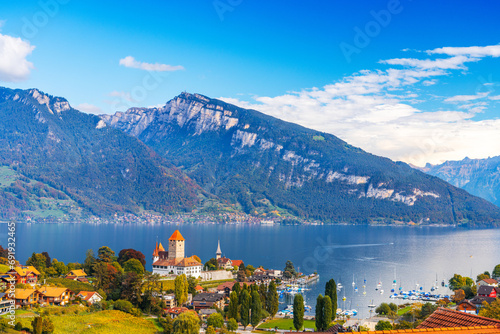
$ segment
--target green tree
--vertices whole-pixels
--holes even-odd
[[[35,334],[42,334],[43,326],[43,318],[39,316],[38,316],[34,318],[31,323],[32,327],[32,333]]]
[[[297,276],[297,273],[292,262],[293,261],[288,260],[285,265],[285,267],[283,271],[283,275],[284,277],[289,279]]]
[[[262,309],[262,305],[259,293],[258,291],[254,290],[251,295],[252,299],[251,306],[251,325],[255,328],[259,323],[261,319]]]
[[[240,314],[240,321],[244,328],[246,328],[250,322],[250,313],[251,297],[247,289],[243,289],[241,293]]]
[[[49,317],[45,317],[43,318],[42,329],[42,334],[50,334],[54,332],[54,326],[52,322]]]
[[[325,296],[323,299],[323,327],[325,330],[328,329],[329,325],[332,320],[333,315],[332,304],[330,297],[331,296]]]
[[[98,249],[98,260],[100,261],[107,262],[111,263],[115,261],[115,252],[112,250],[107,246],[103,246]]]
[[[389,321],[381,320],[379,320],[375,327],[376,330],[392,330],[393,328],[393,327]]]
[[[46,266],[46,258],[43,254],[39,253],[33,253],[31,257],[26,261],[26,265],[35,267],[36,269],[42,273],[44,273],[47,267]]]
[[[423,319],[427,318],[430,315],[439,307],[436,304],[426,303],[422,305],[420,314],[420,318]]]
[[[95,262],[96,264],[96,259],[94,255],[94,253],[92,249],[88,249],[86,253],[86,257],[83,264],[83,268],[87,275],[93,275],[93,269]]]
[[[326,328],[323,328],[324,323],[323,319],[324,313],[324,304],[323,300],[324,300],[323,296],[320,294],[317,298],[315,315],[315,319],[316,331],[320,332],[324,330]]]
[[[236,281],[232,288],[232,291],[237,293],[237,294],[239,298],[239,294],[241,290],[241,287],[239,283],[237,282]]]
[[[238,329],[238,325],[237,321],[233,318],[230,318],[228,322],[227,323],[227,329],[230,331],[236,331]]]
[[[266,285],[265,284],[261,284],[258,288],[259,294],[261,301],[262,304],[265,309],[267,304],[266,302],[267,296],[267,291],[268,289]]]
[[[499,264],[497,265],[496,265],[492,273],[492,277],[495,278],[500,278],[500,264]]]
[[[247,280],[246,271],[240,269],[237,274],[237,281],[240,282],[246,282]]]
[[[187,279],[185,274],[183,274],[177,276],[174,281],[174,288],[175,298],[179,306],[183,305],[187,300],[188,290],[188,286]]]
[[[277,292],[276,284],[275,284],[274,280],[269,283],[266,301],[266,309],[267,311],[271,316],[273,319],[274,317],[278,311],[279,307],[279,296]]]
[[[337,291],[337,287],[336,283],[334,279],[331,279],[326,283],[325,288],[325,296],[329,296],[331,300],[332,306],[332,320],[335,320],[336,316],[336,311],[338,307]]]
[[[230,319],[238,319],[238,296],[236,292],[234,290],[230,295],[230,300],[227,313],[227,317]]]
[[[212,258],[204,264],[205,270],[210,271],[217,270],[218,268],[218,264],[216,259],[214,258]]]
[[[206,330],[206,334],[216,334],[216,329],[215,331],[214,327],[209,325]]]
[[[207,319],[207,324],[208,326],[212,326],[214,328],[222,328],[224,325],[224,320],[223,316],[219,313],[218,312],[210,315]]]
[[[454,275],[449,281],[449,288],[452,290],[463,289],[464,286],[470,286],[474,285],[474,282],[471,278],[459,275],[460,274],[454,274]]]
[[[490,304],[483,302],[483,306],[480,311],[479,314],[481,316],[493,319],[499,319],[500,321],[500,299],[497,298],[497,299]]]
[[[490,273],[487,271],[484,272],[484,273],[477,275],[476,282],[478,282],[484,279],[486,279],[490,278]]]
[[[192,312],[184,312],[177,317],[173,323],[173,329],[172,334],[198,334],[200,327],[200,321],[196,313]]]
[[[376,313],[382,315],[389,315],[391,313],[391,309],[389,305],[386,303],[381,303],[375,310]]]
[[[396,313],[398,310],[398,306],[394,303],[390,302],[392,303],[389,303],[388,305],[390,308],[392,312]]]
[[[298,331],[302,329],[303,328],[304,320],[304,300],[302,295],[297,293],[294,297],[293,310],[293,322],[294,328]]]
[[[144,273],[144,267],[140,261],[138,259],[134,258],[130,258],[130,259],[123,263],[123,269],[125,273],[133,272],[137,274],[142,276]]]
[[[166,334],[171,334],[173,330],[173,321],[169,316],[165,317],[159,317],[158,319],[159,323],[163,330],[163,333]]]
[[[52,261],[52,266],[56,271],[58,275],[64,275],[68,273],[69,272],[68,267],[63,263],[65,262],[60,262],[56,259],[54,258]]]

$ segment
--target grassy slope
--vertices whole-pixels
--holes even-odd
[[[147,334],[152,333],[156,333],[157,329],[154,323],[145,319],[132,316],[123,312],[114,310],[108,310],[87,314],[70,314],[50,317],[54,325],[55,329],[54,334],[95,333],[113,334],[130,333],[142,333]],[[32,318],[23,318],[19,319],[25,327],[31,327],[31,322]]]
[[[289,330],[290,328],[294,328],[293,323],[293,319],[274,319],[264,323],[257,327],[259,329],[264,329],[275,328],[276,326],[280,329],[285,330]],[[304,328],[315,328],[315,321],[311,320],[304,320]]]

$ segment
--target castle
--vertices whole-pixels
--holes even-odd
[[[162,244],[157,242],[153,255],[153,274],[156,273],[163,276],[168,275],[179,275],[183,274],[197,278],[200,277],[203,267],[202,263],[193,257],[185,257],[185,240],[179,231],[177,229],[168,240],[168,251],[165,250]]]

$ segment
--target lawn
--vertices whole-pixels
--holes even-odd
[[[157,332],[157,328],[154,323],[143,318],[133,316],[117,310],[107,310],[88,314],[78,314],[80,315],[70,314],[50,317],[54,325],[55,329],[54,334],[95,333],[115,334],[128,333],[139,333],[150,334]],[[31,322],[32,318],[23,318],[19,319],[24,326],[31,328]]]
[[[224,280],[212,280],[200,282],[199,285],[206,289],[216,287],[223,283],[228,282],[234,281],[234,279],[228,279]]]
[[[401,316],[408,312],[410,309],[411,311],[411,306],[406,306],[406,307],[399,309],[398,308],[397,315],[400,316]]]
[[[10,266],[2,264],[0,264],[0,274],[3,274],[10,270]]]
[[[283,319],[279,318],[281,319],[276,319],[270,320],[262,324],[257,327],[259,329],[272,329],[276,327],[277,326],[279,330],[280,329],[285,330],[289,330],[290,328],[294,328],[293,325],[293,319]],[[304,327],[307,328],[315,328],[315,321],[311,320],[304,320]]]

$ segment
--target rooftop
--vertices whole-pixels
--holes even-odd
[[[171,242],[172,240],[179,241],[183,241],[185,240],[179,231],[180,230],[175,230],[171,237],[169,239]]]
[[[463,327],[486,326],[495,326],[500,327],[500,320],[491,319],[463,312],[448,309],[444,308],[439,308],[434,312],[416,328],[421,329],[437,328],[450,327]]]

